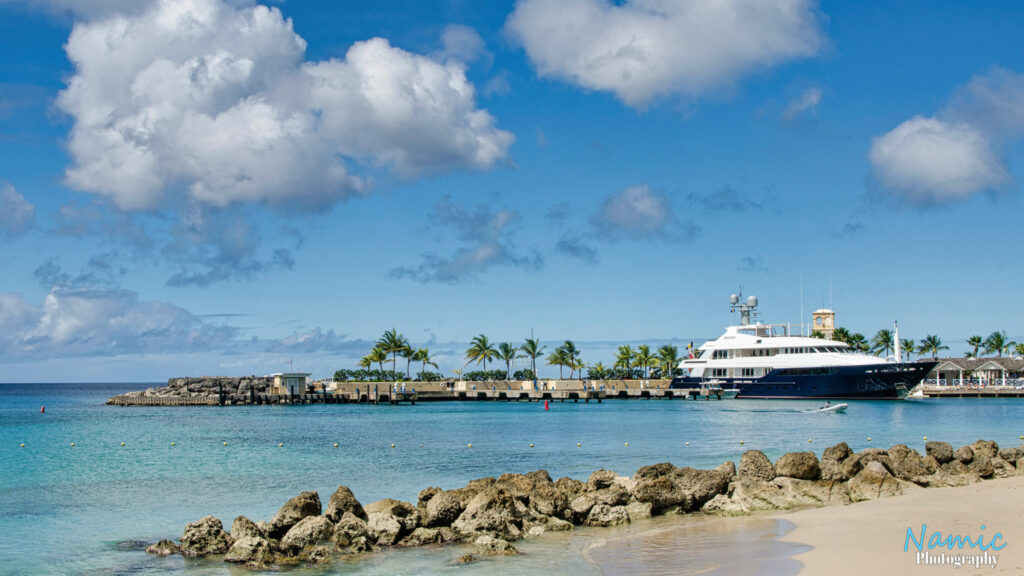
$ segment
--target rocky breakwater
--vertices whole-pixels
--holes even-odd
[[[187,525],[179,543],[164,539],[146,549],[154,555],[181,554],[187,557],[214,556],[253,568],[322,563],[336,557],[354,555],[380,548],[456,543],[474,546],[456,561],[469,562],[484,556],[517,554],[513,541],[582,526],[616,526],[665,514],[743,515],[758,512],[844,504],[892,496],[929,487],[966,485],[990,479],[1024,474],[1024,446],[1002,450],[993,442],[982,440],[955,450],[946,442],[927,442],[925,455],[901,444],[885,450],[874,448],[855,453],[844,442],[826,449],[820,460],[814,452],[788,453],[774,463],[755,449],[742,454],[738,468],[731,460],[709,471],[677,466],[666,462],[641,468],[629,478],[604,469],[593,472],[586,482],[566,477],[553,480],[545,470],[477,479],[458,489],[444,490],[434,487],[421,490],[415,503],[386,499],[363,506],[348,487],[338,486],[324,508],[317,492],[304,492],[285,503],[271,520],[255,522],[240,515],[227,532],[219,519],[209,516]]]
[[[246,402],[252,395],[267,394],[274,381],[271,377],[246,376],[244,377],[220,377],[170,378],[166,387],[151,388],[141,391],[135,391],[109,398],[106,403],[110,405],[132,406],[218,405],[222,400],[234,402]]]

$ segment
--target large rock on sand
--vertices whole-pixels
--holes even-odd
[[[281,507],[270,522],[269,527],[269,537],[280,540],[296,523],[309,516],[320,516],[322,508],[318,493],[306,491],[292,498]]]
[[[914,481],[924,476],[932,474],[937,470],[934,462],[921,456],[918,452],[904,445],[895,445],[888,450],[890,462],[890,469],[895,477],[903,480]]]
[[[849,493],[846,486],[842,482],[819,480],[805,480],[789,477],[780,476],[769,482],[745,478],[738,478],[730,485],[728,494],[718,494],[701,508],[705,513],[720,515],[742,515],[757,511],[783,510],[797,508],[846,504],[850,502]]]
[[[193,557],[203,556],[211,554],[223,554],[229,549],[232,543],[231,537],[224,529],[220,520],[212,516],[208,516],[186,525],[181,541],[181,553],[186,556]]]
[[[589,477],[587,483],[587,489],[590,491],[595,491],[607,488],[612,485],[615,481],[617,474],[610,470],[602,470],[593,471]]]
[[[860,457],[854,453],[844,441],[824,450],[820,464],[822,480],[831,480],[845,482],[857,474],[861,469]]]
[[[857,475],[848,482],[849,495],[852,502],[870,500],[902,494],[901,486],[895,477],[891,475],[882,463],[878,461],[871,461]]]
[[[774,467],[771,462],[764,453],[758,450],[747,450],[741,457],[737,473],[737,476],[741,478],[768,482],[772,480],[776,477],[776,472]]]
[[[814,452],[797,452],[784,454],[775,464],[775,470],[777,475],[787,477],[808,480],[817,480],[820,476],[820,466],[817,458]]]
[[[947,442],[933,441],[928,441],[926,444],[926,454],[935,458],[939,464],[944,464],[954,460],[954,451],[951,444]]]

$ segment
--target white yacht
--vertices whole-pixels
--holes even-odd
[[[858,352],[845,343],[793,334],[790,325],[764,324],[756,320],[757,297],[751,295],[742,304],[738,295],[731,295],[731,310],[740,312],[740,325],[728,327],[723,335],[700,346],[692,356],[678,364],[683,374],[672,381],[672,388],[717,387],[727,390],[736,389],[736,398],[901,399],[931,371],[937,363],[933,361],[905,363]]]

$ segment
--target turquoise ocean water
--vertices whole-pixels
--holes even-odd
[[[728,459],[737,460],[745,449],[761,449],[773,459],[788,451],[821,450],[842,440],[855,449],[904,443],[923,451],[923,436],[960,445],[982,438],[1017,446],[1024,431],[1024,399],[989,399],[852,402],[846,415],[809,413],[819,402],[743,400],[715,401],[622,400],[599,403],[553,403],[547,412],[537,403],[422,403],[415,406],[360,406],[356,405],[160,408],[122,408],[103,405],[107,396],[147,387],[143,384],[5,384],[0,385],[0,574],[249,574],[222,563],[148,557],[129,541],[179,537],[185,523],[212,513],[228,524],[238,515],[267,520],[285,500],[304,490],[318,490],[323,502],[340,483],[349,486],[364,504],[387,496],[414,502],[418,491],[428,486],[457,487],[474,478],[546,468],[553,478],[566,475],[584,480],[594,469],[607,468],[627,476],[643,465],[669,460],[678,466],[712,467]],[[289,570],[296,574],[503,573],[540,570],[576,574],[630,572],[629,550],[643,547],[618,546],[627,552],[609,558],[594,546],[630,536],[629,529],[550,536],[522,546],[527,555],[456,568],[448,563],[462,551],[432,548],[380,554],[315,570]],[[721,543],[749,530],[768,538],[776,528],[743,523],[700,536]],[[793,565],[775,564],[778,573],[793,573]],[[681,539],[667,550],[686,545]]]

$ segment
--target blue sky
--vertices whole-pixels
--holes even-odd
[[[435,352],[445,373],[462,366],[464,343],[477,334],[517,342],[533,333],[550,345],[573,338],[589,362],[608,361],[616,343],[685,343],[716,337],[731,320],[725,299],[740,286],[760,297],[765,321],[799,323],[801,282],[806,313],[831,301],[839,324],[869,335],[898,319],[905,338],[937,334],[959,355],[968,336],[1005,329],[1015,341],[1024,339],[1015,293],[1024,278],[1018,256],[1024,147],[1024,53],[1018,31],[1024,7],[1015,2],[852,3],[807,1],[523,0],[516,2],[254,2],[246,0],[0,0],[0,381],[159,380],[178,375],[268,373],[294,365],[322,376],[352,364],[391,326]]]

